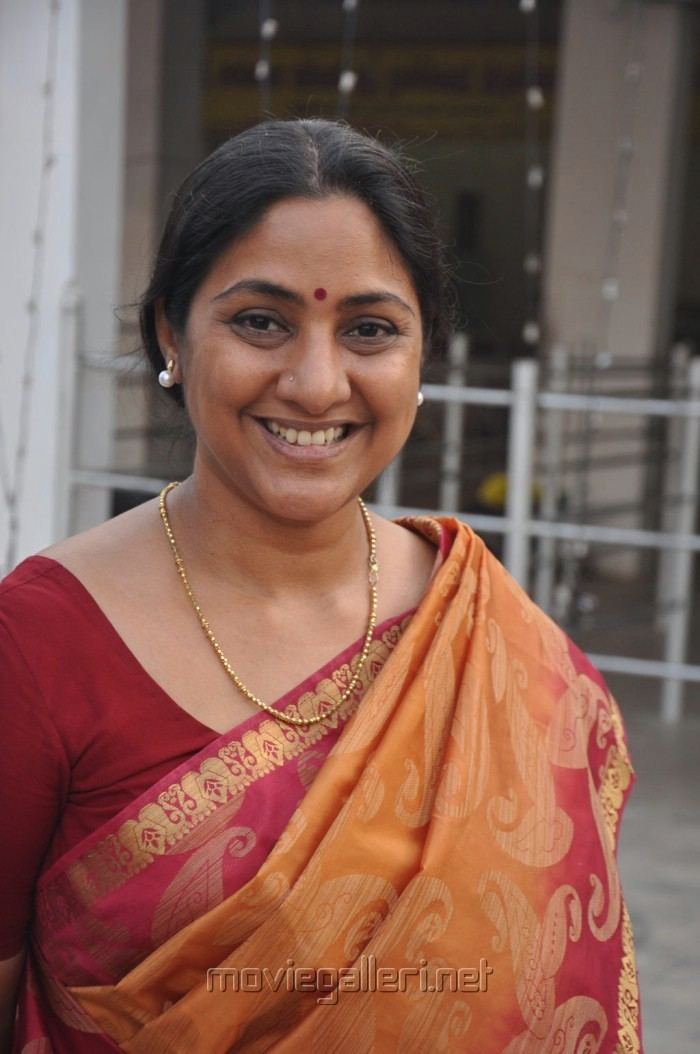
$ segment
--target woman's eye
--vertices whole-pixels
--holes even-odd
[[[250,314],[237,316],[232,322],[241,328],[259,333],[268,334],[285,332],[285,327],[275,319],[267,315],[254,313]]]
[[[385,338],[395,335],[397,331],[394,326],[388,323],[383,323],[372,321],[365,321],[357,324],[347,332],[349,336],[357,336],[363,339],[375,340],[378,338]]]

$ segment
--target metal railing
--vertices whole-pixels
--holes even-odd
[[[700,465],[700,358],[691,362],[687,376],[691,398],[671,400],[537,391],[538,365],[529,359],[513,363],[511,390],[430,384],[422,386],[426,400],[460,406],[503,406],[510,410],[506,470],[508,482],[505,517],[468,513],[468,521],[475,530],[504,536],[504,564],[525,589],[529,589],[532,569],[532,539],[543,545],[539,567],[553,567],[551,544],[558,540],[656,550],[666,554],[661,568],[665,579],[659,591],[664,595],[668,612],[664,619],[664,660],[658,661],[616,655],[598,654],[589,656],[601,671],[662,679],[661,714],[666,721],[677,722],[682,715],[684,683],[700,683],[700,667],[685,662],[692,605],[693,555],[700,550],[700,536],[693,533],[698,508],[698,472]],[[536,474],[536,426],[538,411],[559,412],[553,431],[556,443],[565,412],[582,411],[589,413],[661,417],[678,421],[680,453],[676,479],[679,491],[674,500],[675,529],[659,531],[538,519],[533,516],[533,497]],[[380,514],[394,517],[423,513],[427,510],[410,508],[399,504],[400,462],[398,458],[379,481],[376,508]],[[551,569],[549,579],[537,575],[535,599],[544,606],[551,587]],[[437,514],[451,515],[459,511],[450,503]]]

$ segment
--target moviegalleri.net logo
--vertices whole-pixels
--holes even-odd
[[[485,957],[480,958],[478,966],[457,968],[429,964],[427,960],[420,958],[418,966],[397,968],[378,965],[376,956],[363,954],[352,967],[303,967],[289,957],[284,965],[273,970],[267,967],[220,967],[207,969],[207,992],[261,992],[265,990],[317,994],[317,1004],[336,1004],[341,993],[406,992],[411,987],[423,992],[485,993],[488,988],[488,980],[494,971]]]

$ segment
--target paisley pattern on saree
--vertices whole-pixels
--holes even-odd
[[[598,1054],[601,1049],[608,1027],[607,1015],[600,1003],[588,997],[581,996],[570,999],[556,1008],[550,1030],[543,1039],[529,1032],[523,1033],[503,1050],[502,1054]]]
[[[511,781],[506,793],[492,798],[488,804],[489,823],[496,841],[507,854],[532,867],[549,867],[560,861],[569,850],[573,835],[573,825],[570,817],[556,801],[554,774],[548,762],[542,729],[528,708],[526,700],[531,691],[528,672],[520,659],[509,655],[501,628],[492,618],[487,624],[489,649],[493,648],[492,673],[496,701],[504,705],[514,769],[520,783],[519,788]]]
[[[581,935],[581,902],[577,892],[571,885],[563,885],[556,889],[547,905],[544,917],[541,921],[521,889],[505,875],[497,872],[485,872],[480,879],[482,906],[498,931],[498,947],[509,947],[516,984],[516,996],[521,1013],[530,1033],[542,1040],[549,1034],[556,1011],[556,991],[555,980],[565,956],[568,941],[577,942]]]

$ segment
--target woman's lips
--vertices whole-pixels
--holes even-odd
[[[348,445],[359,432],[362,426],[351,426],[346,436],[327,444],[317,444],[299,445],[295,443],[291,443],[279,436],[272,433],[262,419],[254,418],[256,425],[264,435],[268,443],[276,450],[292,460],[308,462],[309,461],[321,461],[336,457],[347,449]]]

